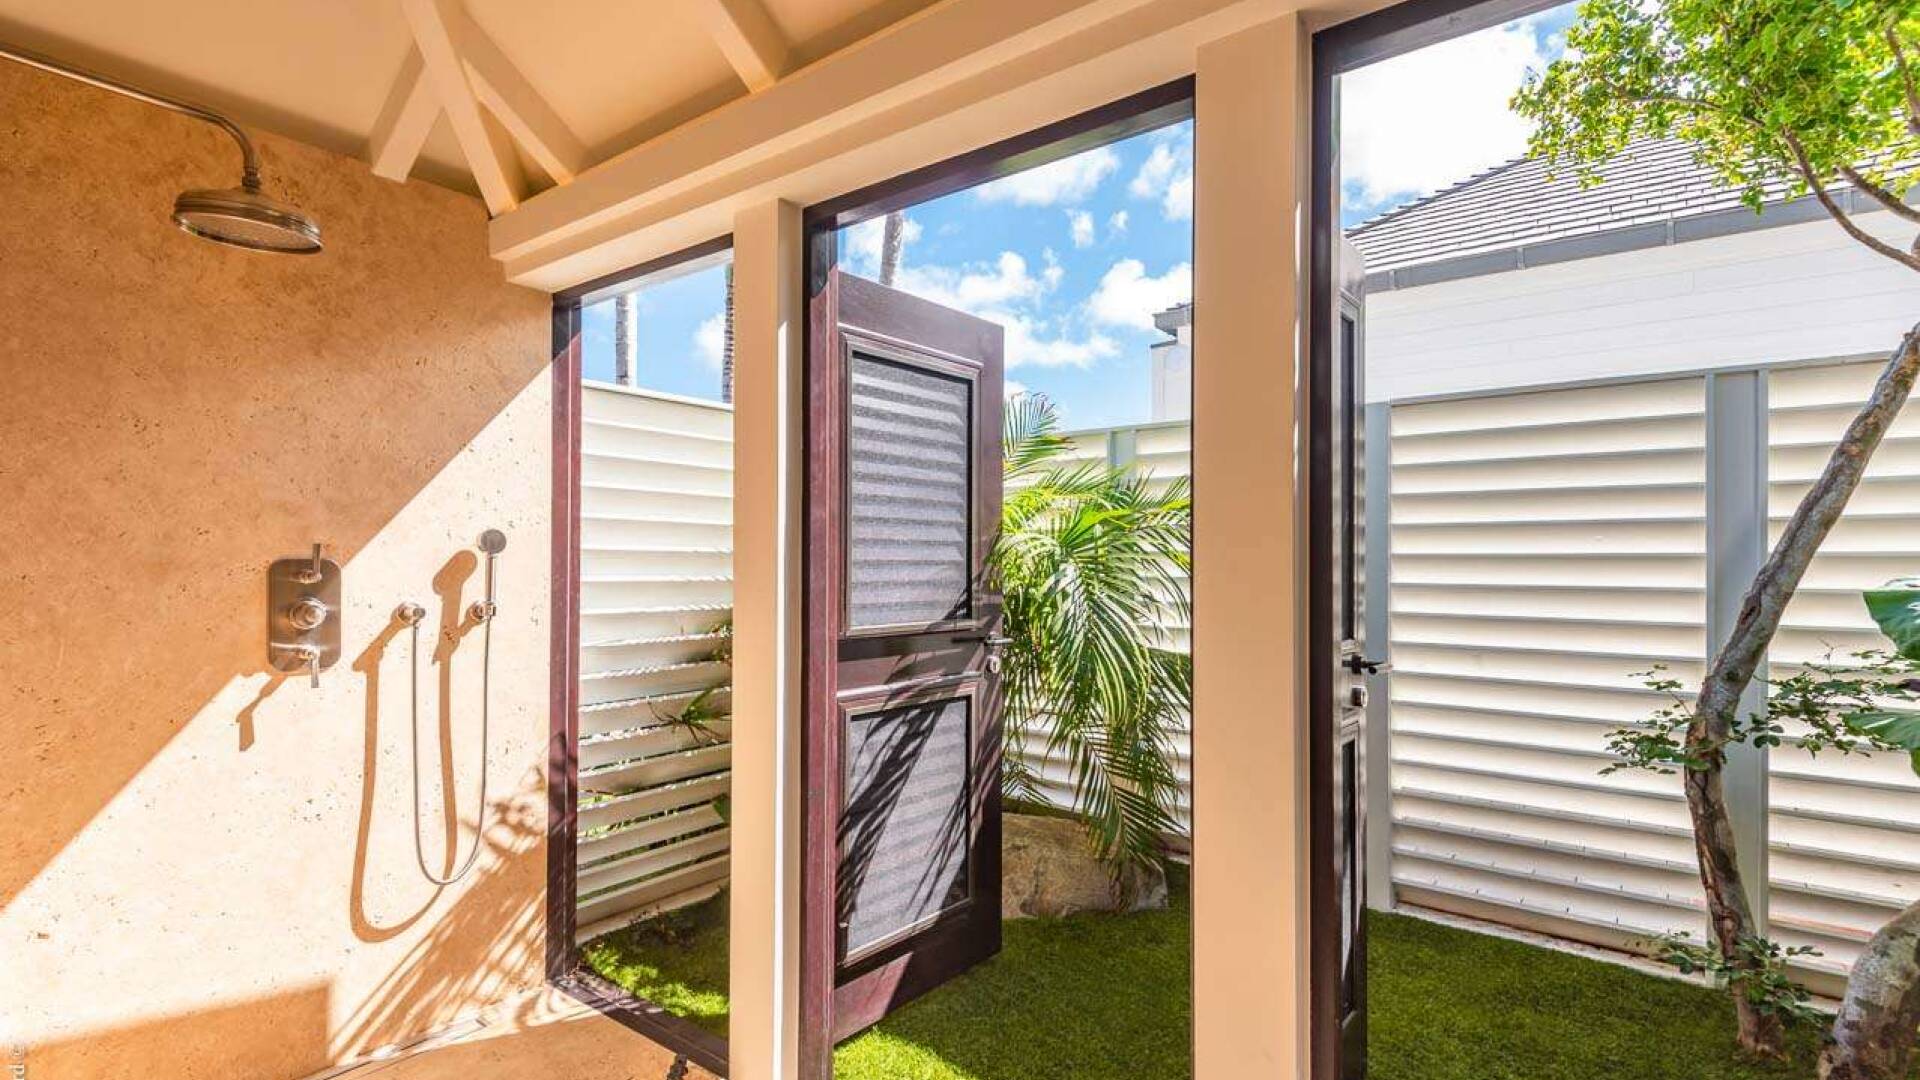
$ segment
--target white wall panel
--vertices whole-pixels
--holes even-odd
[[[1507,391],[1521,387],[1884,354],[1913,323],[1920,292],[1910,273],[1848,239],[1828,221],[1815,221],[1372,294],[1367,301],[1370,401],[1395,401],[1440,394]],[[1868,213],[1859,222],[1904,247],[1912,237],[1889,213]]]

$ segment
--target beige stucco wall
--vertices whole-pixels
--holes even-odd
[[[272,257],[218,247],[173,230],[166,212],[180,187],[232,185],[238,156],[214,129],[16,66],[0,64],[0,669],[0,1047],[23,1045],[28,1077],[290,1077],[433,1028],[540,979],[544,866],[550,410],[547,297],[502,283],[478,202],[439,188],[374,179],[362,163],[277,138],[261,137],[269,189],[318,214],[329,250],[315,258]],[[472,540],[489,525],[507,531],[493,661],[492,818],[478,869],[461,885],[435,889],[416,867],[409,779],[408,638],[388,621],[402,598],[426,604],[421,709],[426,853],[439,870],[448,838],[440,781],[455,778],[461,850],[474,838],[481,635],[443,634],[482,586]],[[345,566],[345,655],[317,689],[265,673],[264,568],[317,539]]]

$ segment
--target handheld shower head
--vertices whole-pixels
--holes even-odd
[[[486,591],[485,599],[471,604],[468,615],[476,622],[489,622],[496,613],[495,592],[495,561],[499,553],[504,550],[507,540],[505,533],[497,529],[490,528],[481,533],[477,545],[487,558]]]

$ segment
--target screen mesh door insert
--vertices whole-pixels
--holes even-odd
[[[967,379],[856,352],[850,360],[848,464],[849,477],[848,620],[850,630],[936,624],[970,617],[971,430],[973,384]]]
[[[967,793],[971,719],[969,698],[953,698],[852,714],[847,718],[845,799],[841,817],[839,899],[843,958],[850,958],[936,918],[968,897],[967,855],[971,823]]]

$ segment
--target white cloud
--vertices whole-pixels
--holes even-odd
[[[1029,393],[1029,388],[1024,384],[1018,381],[1009,379],[1004,381],[1004,398],[1010,401],[1016,398]]]
[[[847,229],[845,249],[841,254],[844,264],[854,273],[877,278],[884,240],[884,216],[863,221]],[[905,263],[905,253],[922,234],[923,230],[919,222],[909,215],[903,215],[901,261]]]
[[[1160,200],[1163,215],[1170,220],[1188,220],[1192,215],[1193,175],[1190,140],[1178,143],[1158,142],[1129,184],[1129,191],[1136,198]]]
[[[1184,262],[1174,265],[1158,277],[1148,275],[1144,266],[1138,259],[1123,259],[1109,267],[1088,303],[1091,314],[1099,323],[1145,330],[1153,330],[1152,315],[1192,298],[1192,266]]]
[[[1428,193],[1523,154],[1530,125],[1509,110],[1507,103],[1529,69],[1543,68],[1549,59],[1530,18],[1475,33],[1372,65],[1343,77],[1340,91],[1342,178],[1350,197],[1369,205]]]
[[[992,264],[973,264],[960,268],[935,265],[902,265],[895,285],[902,290],[940,304],[979,315],[985,310],[1035,300],[1050,288],[1049,277],[1058,282],[1050,267],[1038,278],[1030,272],[1026,259],[1014,252],[1004,250]]]
[[[1119,343],[1096,330],[1082,339],[1058,333],[1042,322],[1020,314],[1004,312],[987,313],[981,316],[1001,324],[1005,330],[1005,361],[1008,368],[1027,366],[1055,367],[1066,366],[1089,368],[1097,362],[1119,356]]]
[[[1094,192],[1105,178],[1118,169],[1120,163],[1118,155],[1111,147],[1100,147],[996,180],[975,189],[978,199],[988,202],[1011,202],[1017,205],[1036,206],[1072,205],[1082,201]]]
[[[1004,251],[991,264],[973,264],[958,268],[933,265],[903,265],[895,285],[907,292],[1000,324],[1005,330],[1005,358],[1008,368],[1027,365],[1086,367],[1119,354],[1119,345],[1106,335],[1097,332],[1078,338],[1067,335],[1050,321],[1019,309],[1036,304],[1059,285],[1064,271],[1050,250],[1043,252],[1045,264],[1038,276],[1032,272],[1026,260],[1016,252]]]
[[[1127,230],[1129,222],[1129,212],[1123,209],[1114,212],[1109,218],[1107,223],[1110,234],[1115,235],[1124,234]]]
[[[724,349],[725,311],[716,313],[700,323],[693,334],[696,353],[710,368],[719,369],[722,363]]]
[[[1070,226],[1072,242],[1075,248],[1087,248],[1095,242],[1095,224],[1091,214],[1083,210],[1066,211]]]

